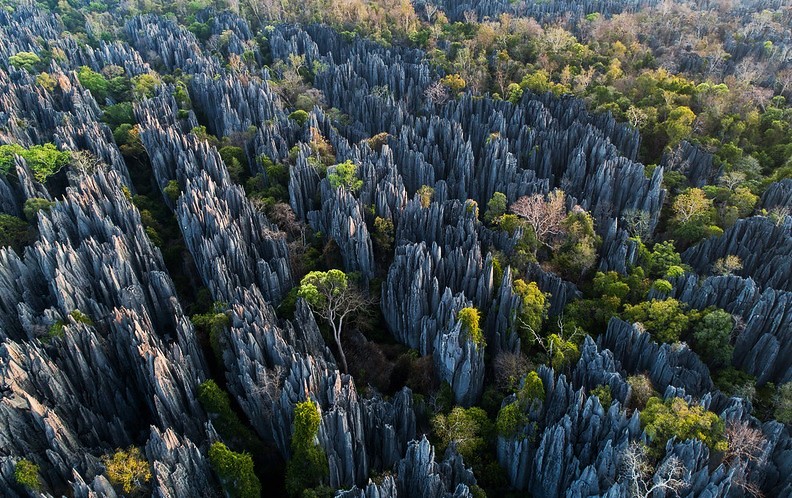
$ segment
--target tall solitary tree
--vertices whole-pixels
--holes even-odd
[[[372,304],[372,300],[364,296],[355,285],[350,283],[347,275],[339,270],[333,269],[326,272],[314,271],[307,274],[301,281],[297,296],[304,298],[316,315],[324,319],[331,327],[344,372],[348,370],[347,361],[341,343],[341,336],[345,321],[356,313],[362,311]]]

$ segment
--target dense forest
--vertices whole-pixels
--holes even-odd
[[[792,7],[786,0],[190,0],[0,0],[0,497],[315,497],[366,498],[595,497],[792,497]]]

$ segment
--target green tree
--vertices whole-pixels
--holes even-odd
[[[35,197],[37,198],[30,198],[26,200],[23,209],[24,214],[28,221],[33,222],[36,220],[37,213],[43,209],[46,213],[54,204],[54,202],[41,198]]]
[[[115,486],[120,486],[124,493],[128,494],[132,494],[142,490],[145,485],[151,478],[151,473],[149,465],[139,448],[131,446],[127,450],[119,449],[111,455],[106,455],[102,457],[102,461],[111,484]]]
[[[566,237],[558,250],[554,252],[553,261],[562,274],[573,280],[577,281],[596,264],[597,258],[596,248],[600,241],[594,230],[594,221],[592,216],[583,210],[579,210],[569,214],[562,224]]]
[[[332,188],[336,189],[340,187],[343,187],[351,192],[357,192],[363,185],[363,181],[357,177],[357,165],[350,160],[348,160],[343,163],[338,164],[328,169],[328,179]]]
[[[364,297],[354,284],[350,283],[347,274],[334,268],[326,272],[316,271],[309,272],[302,280],[299,287],[298,296],[305,299],[315,314],[326,321],[331,328],[341,361],[343,371],[346,372],[348,367],[346,357],[341,342],[341,336],[345,321],[353,315],[363,310],[370,305],[371,301]]]
[[[529,421],[520,403],[514,402],[502,407],[498,413],[496,421],[496,428],[499,435],[506,438],[510,438],[518,435],[520,431]]]
[[[445,76],[439,81],[451,91],[453,95],[456,95],[466,87],[466,81],[458,74],[450,74]]]
[[[19,251],[31,241],[33,235],[30,226],[23,220],[14,216],[6,214],[0,214],[0,246],[10,246],[16,250]]]
[[[426,185],[423,185],[418,189],[417,193],[419,196],[420,201],[423,208],[428,208],[432,201],[434,194],[434,188]]]
[[[493,224],[493,223],[497,224],[500,219],[506,212],[508,205],[506,196],[500,192],[495,192],[487,204],[487,209],[484,218],[487,223]]]
[[[316,404],[311,399],[296,404],[295,409],[294,428],[291,441],[292,456],[287,464],[286,475],[286,489],[291,496],[299,496],[304,490],[317,486],[329,472],[327,458],[323,450],[315,443],[321,421],[321,415]]]
[[[671,148],[690,136],[692,132],[692,126],[696,118],[696,114],[687,106],[681,106],[676,108],[669,113],[668,118],[665,123],[665,131],[668,137],[668,144]]]
[[[477,406],[466,409],[459,407],[454,407],[448,415],[440,413],[434,416],[431,422],[434,433],[438,440],[438,448],[441,452],[453,442],[459,452],[467,462],[478,460],[482,451],[486,448],[486,441],[484,437],[490,424],[486,412]]]
[[[517,398],[519,402],[524,409],[527,409],[531,407],[535,401],[543,402],[546,395],[543,382],[536,371],[530,371],[524,378],[520,389],[517,393]]]
[[[680,441],[691,439],[698,439],[705,443],[713,451],[726,451],[727,445],[724,434],[724,422],[714,413],[708,411],[698,405],[689,405],[683,398],[677,397],[670,398],[664,401],[659,398],[654,397],[649,399],[644,409],[640,414],[641,423],[646,433],[652,441],[650,451],[655,456],[661,456],[669,439],[676,438]]]
[[[578,345],[573,341],[559,334],[550,334],[547,338],[547,351],[551,365],[556,371],[578,360],[580,354]]]
[[[220,388],[214,380],[209,379],[198,386],[198,400],[213,422],[214,426],[220,435],[233,447],[244,448],[253,451],[257,449],[258,439],[242,421],[232,408],[230,398],[227,392]]]
[[[309,113],[304,110],[300,109],[291,113],[288,118],[296,122],[301,128],[307,122],[309,118]]]
[[[474,307],[467,307],[460,310],[457,315],[457,319],[461,324],[461,331],[479,347],[485,347],[485,342],[484,335],[479,323],[480,321],[480,312]]]
[[[521,386],[516,395],[516,402],[508,404],[500,409],[496,421],[496,425],[497,433],[504,437],[513,437],[519,433],[522,428],[529,422],[526,412],[537,402],[543,402],[545,398],[545,389],[542,380],[535,371],[530,371],[524,378]]]
[[[232,179],[236,183],[241,183],[248,169],[248,164],[247,157],[244,150],[240,147],[234,146],[224,146],[218,151],[226,166]]]
[[[56,173],[63,167],[69,164],[72,155],[67,151],[59,151],[53,143],[47,143],[42,145],[35,145],[28,148],[25,148],[17,144],[0,145],[0,171],[6,175],[14,165],[14,156],[19,156],[23,158],[31,169],[37,181],[43,183],[50,176]]]
[[[253,461],[249,453],[237,453],[230,450],[227,446],[220,442],[214,442],[209,449],[209,458],[210,464],[218,476],[225,491],[230,498],[259,498],[261,494],[261,484],[255,473]]]
[[[710,234],[709,225],[711,221],[713,209],[712,200],[707,198],[703,190],[696,188],[692,188],[678,195],[674,201],[672,207],[673,214],[672,223],[674,227],[674,232],[679,238],[690,242],[694,242]]]
[[[149,98],[154,96],[156,88],[161,84],[161,80],[158,74],[151,72],[135,76],[132,80],[133,92],[138,96],[145,98]]]
[[[591,390],[590,393],[592,396],[596,396],[599,400],[601,405],[607,410],[610,406],[612,402],[612,394],[610,386],[606,384],[600,384]]]
[[[393,247],[393,244],[395,240],[395,228],[393,222],[390,218],[384,218],[377,216],[374,221],[374,230],[372,236],[373,241],[384,254],[390,253]]]
[[[788,424],[792,424],[792,382],[787,382],[779,387],[778,391],[775,398],[775,403],[774,416],[779,421]]]
[[[689,318],[685,312],[681,303],[672,297],[664,300],[654,300],[642,302],[636,305],[625,305],[624,318],[630,321],[642,324],[655,340],[662,342],[673,343],[679,341],[683,332],[687,331],[689,324]]]
[[[39,477],[39,466],[27,459],[21,459],[16,464],[14,468],[14,478],[17,483],[26,488],[33,491],[41,491],[41,481]]]
[[[103,119],[113,130],[124,124],[133,125],[135,124],[135,119],[131,102],[123,102],[105,107],[103,115]]]
[[[546,316],[549,308],[549,302],[546,295],[541,291],[535,282],[526,283],[523,279],[518,279],[513,282],[513,290],[521,299],[521,307],[518,313],[518,329],[521,340],[527,344],[531,344],[535,341],[534,334],[540,334],[542,323]]]
[[[650,276],[654,278],[662,277],[669,274],[672,267],[681,267],[682,263],[680,254],[676,251],[673,240],[656,243],[650,253],[644,248],[641,249],[642,262],[646,267]]]
[[[54,90],[57,85],[57,80],[48,73],[42,72],[36,78],[36,83],[46,90],[50,92],[54,91]]]
[[[177,201],[180,195],[181,191],[178,182],[175,180],[170,180],[166,186],[164,187],[163,192],[173,201]]]
[[[220,301],[213,303],[211,310],[206,313],[194,315],[190,318],[194,326],[200,330],[203,334],[208,334],[210,346],[215,354],[219,362],[222,363],[222,349],[220,341],[220,336],[230,322],[230,318],[227,312],[227,304]]]
[[[94,98],[100,105],[104,104],[109,92],[109,82],[103,75],[94,71],[87,66],[81,66],[77,73],[78,81],[79,79],[81,85],[91,92]]]
[[[41,62],[41,58],[37,55],[35,53],[23,51],[9,57],[9,63],[15,67],[30,72],[34,71],[38,67]]]
[[[706,314],[700,322],[695,328],[693,333],[694,341],[697,350],[712,368],[718,368],[723,367],[730,363],[734,347],[730,345],[730,337],[733,327],[733,320],[731,315],[723,310],[717,309]]]
[[[129,157],[140,157],[146,154],[145,149],[140,138],[139,129],[138,125],[122,124],[112,132],[115,141],[118,145],[123,155]]]

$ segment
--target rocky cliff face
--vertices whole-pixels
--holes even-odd
[[[115,173],[86,177],[46,214],[39,214],[39,239],[20,256],[5,247],[0,254],[0,299],[3,307],[2,346],[4,390],[0,405],[2,429],[10,455],[30,457],[45,470],[45,480],[55,489],[73,480],[73,471],[90,478],[100,472],[98,458],[85,450],[92,447],[105,451],[135,443],[139,430],[146,430],[149,425],[196,439],[204,439],[206,417],[195,398],[195,388],[206,376],[206,367],[190,322],[184,316],[159,252],[144,233],[138,211],[121,193],[121,180]]]
[[[683,253],[683,261],[690,265],[698,272],[704,274],[711,273],[712,265],[719,259],[731,255],[737,255],[742,261],[742,268],[735,274],[746,277],[750,277],[761,286],[788,291],[792,290],[792,269],[790,265],[792,253],[792,217],[787,216],[778,222],[765,217],[757,216],[752,218],[742,219],[726,230],[722,236],[708,239],[690,248]]]

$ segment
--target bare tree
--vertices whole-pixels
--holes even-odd
[[[563,222],[566,218],[565,195],[562,190],[554,190],[546,198],[541,194],[535,194],[528,196],[523,196],[513,203],[510,208],[512,212],[525,219],[533,229],[538,240],[550,248],[549,241],[563,232]]]
[[[728,444],[728,448],[725,455],[726,461],[731,464],[740,461],[752,462],[760,465],[764,463],[765,457],[765,450],[767,442],[761,430],[753,427],[747,422],[741,421],[731,421],[726,425],[725,434]]]
[[[523,377],[531,368],[526,357],[521,353],[514,353],[506,351],[501,351],[495,358],[493,364],[493,369],[495,376],[495,383],[498,388],[507,391],[513,391]]]
[[[779,86],[779,94],[786,94],[788,90],[792,89],[792,66],[787,68],[779,71],[775,74],[775,78],[776,82]]]
[[[478,17],[476,12],[472,10],[466,10],[463,14],[466,23],[471,24],[476,24],[478,20]]]
[[[630,496],[638,498],[650,498],[655,491],[671,492],[675,497],[688,485],[689,473],[677,456],[671,456],[665,459],[657,469],[652,468],[646,455],[646,446],[634,441],[624,452],[622,458],[622,479],[627,483]]]
[[[424,93],[425,96],[428,100],[437,105],[443,105],[449,100],[450,96],[448,88],[439,81],[436,81],[427,87]]]
[[[434,17],[438,10],[438,6],[431,3],[425,2],[423,5],[424,12],[427,22],[431,23]]]
[[[751,426],[748,422],[740,421],[729,421],[724,432],[728,443],[728,448],[725,455],[725,461],[730,467],[741,466],[745,469],[742,473],[736,473],[733,483],[741,489],[746,496],[762,497],[762,493],[758,486],[750,480],[750,473],[752,468],[761,467],[765,464],[767,441],[760,430]],[[748,465],[750,462],[753,466]]]
[[[650,214],[645,210],[631,208],[624,210],[620,220],[624,227],[631,236],[638,237],[644,241],[648,240],[651,236],[650,224],[651,220]]]

